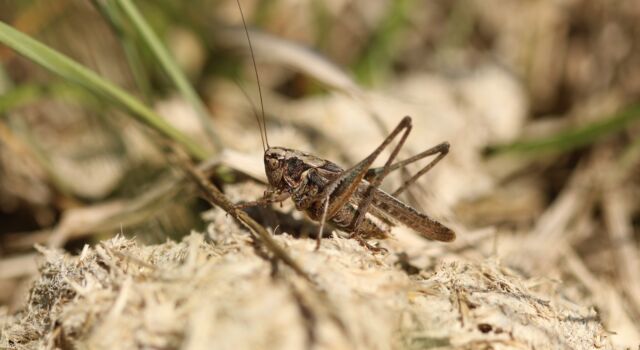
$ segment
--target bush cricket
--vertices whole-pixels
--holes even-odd
[[[320,222],[316,248],[319,248],[325,222],[330,222],[366,247],[373,250],[378,249],[366,243],[368,239],[383,239],[389,237],[389,229],[398,222],[412,229],[425,238],[447,242],[455,240],[455,234],[452,230],[435,220],[400,201],[396,197],[437,164],[449,152],[449,142],[444,142],[421,153],[402,161],[393,163],[412,129],[411,117],[405,116],[396,127],[371,154],[350,168],[345,170],[334,163],[304,152],[283,147],[271,147],[268,142],[263,101],[253,49],[239,0],[237,1],[244,27],[256,77],[262,112],[262,120],[254,109],[260,132],[264,154],[264,164],[268,182],[268,187],[262,199],[237,205],[236,208],[245,208],[255,206],[264,206],[291,198],[297,210],[305,212],[310,219]],[[379,188],[385,177],[391,172],[421,159],[433,155],[437,155],[433,160],[403,183],[398,189],[389,194]],[[374,161],[381,153],[398,135],[400,138],[383,167],[372,168]]]

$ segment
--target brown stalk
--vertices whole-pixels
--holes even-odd
[[[235,208],[234,204],[227,199],[225,195],[206,178],[202,171],[197,168],[193,164],[183,152],[174,148],[177,160],[187,174],[197,185],[204,198],[212,205],[220,207],[249,230],[255,236],[280,260],[293,269],[297,274],[310,282],[313,282],[310,277],[300,266],[273,238],[261,225],[254,220],[245,212]]]

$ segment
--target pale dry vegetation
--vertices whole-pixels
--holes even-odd
[[[260,198],[265,182],[260,139],[250,100],[260,109],[252,66],[236,1],[199,1],[187,6],[177,1],[83,1],[0,3],[0,20],[66,54],[130,93],[143,107],[108,92],[88,76],[66,70],[45,51],[35,51],[48,62],[0,46],[0,348],[246,348],[585,349],[636,348],[640,343],[640,176],[640,64],[640,9],[634,1],[599,2],[583,0],[528,2],[512,0],[442,1],[243,1],[263,87],[269,143],[308,151],[347,167],[369,154],[404,115],[412,115],[414,128],[400,157],[407,157],[445,140],[451,143],[451,153],[401,199],[454,228],[459,238],[450,244],[425,241],[404,227],[393,228],[393,238],[378,243],[388,252],[376,255],[337,233],[323,240],[321,249],[314,252],[316,228],[289,204],[248,210],[304,272],[296,273],[264,240],[218,208],[209,208],[174,150],[180,147],[233,203]],[[148,22],[175,59],[166,63],[164,53],[149,47],[151,37],[135,21]],[[383,185],[392,190],[408,175],[399,171]],[[8,33],[0,26],[0,42],[20,51]],[[131,16],[133,3],[141,11],[142,19]]]

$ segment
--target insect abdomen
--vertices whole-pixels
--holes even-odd
[[[452,230],[400,201],[388,194],[380,190],[376,190],[372,204],[385,212],[394,219],[419,233],[426,238],[447,242],[455,240],[455,234]]]
[[[351,227],[357,211],[351,204],[347,204],[337,212],[335,216],[330,221],[343,230],[350,233],[353,231],[353,227]],[[377,239],[383,239],[388,237],[387,229],[382,227],[382,225],[378,225],[369,218],[365,216],[360,224],[358,229],[361,236],[366,239],[374,238]]]

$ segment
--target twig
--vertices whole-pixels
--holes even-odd
[[[195,167],[183,152],[174,147],[176,157],[178,162],[189,176],[198,186],[205,199],[211,204],[221,208],[256,235],[275,256],[289,266],[299,275],[310,282],[313,282],[310,277],[300,266],[272,237],[263,227],[249,216],[246,212],[236,209],[233,204],[225,197],[223,193],[210,182],[199,169]]]

